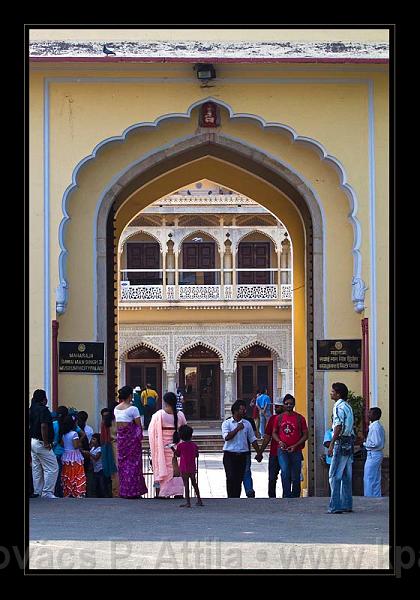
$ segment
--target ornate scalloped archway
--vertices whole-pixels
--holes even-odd
[[[142,187],[149,203],[157,199],[153,194],[162,194],[162,182],[167,181],[167,194],[174,185],[172,178],[179,172],[189,180],[195,169],[208,169],[207,179],[213,179],[220,168],[218,161],[222,160],[223,164],[234,177],[240,177],[235,186],[226,178],[226,186],[240,191],[246,177],[244,173],[259,185],[271,186],[281,191],[288,204],[281,208],[282,221],[289,232],[299,259],[294,262],[294,280],[297,284],[294,303],[302,317],[296,321],[301,329],[293,338],[298,341],[295,350],[299,356],[297,363],[300,367],[298,396],[308,400],[308,425],[313,428],[315,420],[314,397],[323,397],[323,377],[314,371],[313,356],[314,336],[322,338],[324,324],[323,303],[322,218],[315,196],[309,187],[287,168],[254,149],[250,153],[248,147],[217,134],[199,134],[188,141],[183,141],[166,151],[164,157],[157,153],[153,162],[149,159],[145,165],[137,165],[130,175],[132,179],[127,188],[117,184],[105,194],[98,212],[98,228],[102,231],[106,222],[107,254],[102,266],[97,265],[97,272],[103,274],[98,279],[98,290],[103,289],[108,300],[108,324],[101,337],[108,340],[108,356],[113,356],[117,317],[116,306],[112,303],[117,291],[113,274],[115,255],[115,243],[122,223],[131,218],[130,210],[138,212],[138,206],[129,206],[127,199],[132,200],[132,189]],[[307,460],[310,467],[308,487],[313,490],[315,477],[313,446]],[[109,362],[108,393],[104,392],[104,396],[112,397],[112,389],[116,383],[117,364],[112,375],[112,366]],[[319,302],[314,308],[312,292],[305,298],[305,290],[313,290],[314,282],[318,289]],[[101,317],[104,306],[98,302],[98,334],[105,323]],[[314,231],[322,250],[316,256],[313,252]],[[323,406],[319,405],[317,421],[323,423]],[[265,195],[257,194],[254,199],[264,205]],[[159,176],[159,193],[152,190]],[[106,271],[108,274],[108,284],[104,289]],[[149,187],[150,169],[154,175]],[[114,220],[117,212],[121,225]],[[318,276],[313,277],[314,268]],[[230,378],[233,373],[225,373]],[[179,180],[175,179],[178,188]],[[107,259],[108,267],[104,267]]]
[[[182,355],[194,348],[198,346],[202,346],[212,351],[219,357],[220,361],[220,367],[223,372],[224,368],[225,358],[222,351],[215,346],[205,341],[197,340],[187,345],[178,351],[176,355],[176,361],[177,371],[179,368],[179,364],[182,358]]]
[[[288,366],[287,361],[281,357],[279,350],[263,341],[255,337],[255,340],[243,345],[235,351],[233,359],[234,364],[234,368],[236,369],[236,365],[239,354],[240,354],[246,350],[258,345],[271,351],[276,357],[279,363],[282,368],[287,368]]]
[[[278,249],[277,244],[277,243],[273,237],[269,234],[266,232],[259,230],[257,226],[256,228],[249,232],[245,233],[236,241],[234,249],[235,252],[238,252],[239,246],[241,242],[245,240],[245,238],[254,234],[258,234],[267,238],[273,243],[276,253]]]
[[[141,234],[147,235],[159,244],[160,252],[162,252],[162,243],[157,236],[153,235],[151,232],[145,231],[140,228],[140,229],[135,232],[125,235],[125,237],[123,233],[119,241],[119,248],[118,248],[120,253],[122,252],[124,244],[126,244],[131,238]]]
[[[95,236],[97,241],[95,258],[95,295],[96,299],[94,333],[97,340],[107,340],[109,373],[107,385],[104,378],[98,378],[96,392],[98,398],[106,398],[115,383],[115,363],[113,375],[111,362],[115,356],[116,307],[114,303],[115,283],[113,275],[116,251],[115,239],[116,235],[114,218],[117,212],[125,211],[128,199],[138,189],[151,189],[156,180],[167,183],[167,193],[181,186],[183,167],[192,165],[201,159],[209,170],[208,178],[221,180],[212,172],[211,160],[222,162],[233,175],[242,172],[244,181],[252,178],[262,182],[284,196],[299,216],[305,241],[301,252],[303,261],[306,265],[305,274],[299,294],[304,299],[302,313],[305,324],[295,337],[301,345],[299,366],[304,373],[302,395],[308,398],[309,425],[313,427],[314,420],[324,423],[323,406],[315,407],[314,398],[323,398],[323,376],[313,371],[314,339],[322,339],[324,331],[324,275],[323,254],[324,250],[322,206],[317,195],[308,182],[288,165],[283,164],[280,159],[268,154],[262,149],[218,132],[199,133],[170,141],[164,148],[160,148],[128,166],[124,171],[116,174],[97,202]],[[345,173],[340,164],[314,141],[299,137],[288,127],[278,124],[268,124],[254,115],[237,115],[221,102],[217,101],[228,109],[231,118],[246,119],[259,122],[265,127],[278,127],[291,134],[295,142],[309,143],[321,158],[338,167],[341,181],[340,185],[349,197],[351,209],[350,219],[354,230],[353,256],[355,277],[361,273],[360,246],[360,230],[356,217],[357,201],[352,189],[347,185]],[[63,204],[65,216],[60,226],[60,242],[62,249],[60,257],[60,284],[58,292],[58,306],[65,310],[67,299],[66,259],[68,254],[65,244],[65,231],[69,220],[67,205],[72,191],[76,185],[77,174],[82,165],[89,160],[94,159],[99,148],[106,143],[113,141],[124,141],[129,129],[119,138],[105,141],[96,148],[92,155],[78,165],[75,171],[72,184],[66,192]],[[205,100],[191,106],[188,114],[181,117],[190,118],[192,110]],[[172,119],[175,115],[167,115],[156,121],[155,125],[167,119]],[[290,232],[292,240],[297,240],[283,217],[282,221]],[[310,465],[314,466],[313,445],[312,454],[307,458]],[[220,183],[235,188],[227,178]],[[146,205],[157,199],[150,193]],[[256,200],[264,205],[264,197]],[[170,177],[174,177],[172,185],[168,182]],[[312,251],[315,238],[316,252]],[[129,130],[143,126],[138,124]],[[127,211],[126,223],[130,217]],[[310,476],[309,487],[313,485]]]
[[[162,360],[163,367],[166,371],[167,358],[163,350],[147,341],[141,341],[131,345],[122,352],[121,352],[119,356],[119,360],[122,361],[127,358],[128,354],[132,351],[136,349],[141,347],[145,347],[155,352],[159,355]]]
[[[177,244],[177,251],[181,253],[182,245],[186,239],[198,233],[200,233],[209,237],[216,243],[219,253],[220,251],[220,242],[215,236],[208,232],[206,232],[198,228],[184,235],[179,241]]]

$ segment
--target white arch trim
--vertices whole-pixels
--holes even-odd
[[[142,229],[140,229],[135,232],[128,234],[124,238],[124,231],[122,234],[119,243],[119,252],[122,252],[124,244],[133,237],[137,236],[135,235],[143,234],[147,235],[152,238],[158,243],[160,248],[160,252],[163,252],[162,243],[157,236]]]
[[[120,361],[127,359],[128,353],[134,350],[143,346],[153,351],[157,352],[160,356],[163,362],[163,367],[166,371],[167,358],[163,350],[147,341],[141,341],[132,345],[127,349],[120,353],[119,360]]]
[[[196,230],[188,232],[184,236],[177,244],[178,245],[174,247],[174,251],[178,252],[178,254],[181,250],[182,245],[184,241],[188,238],[200,233],[200,234],[205,235],[211,238],[216,242],[219,252],[221,251],[220,241],[213,235],[210,233],[200,229],[196,229]]]
[[[68,285],[66,264],[68,253],[65,243],[65,233],[70,219],[69,212],[69,201],[72,193],[77,187],[77,180],[80,169],[88,162],[96,157],[97,153],[103,146],[117,142],[124,142],[130,132],[145,127],[157,128],[161,122],[168,120],[190,119],[192,111],[206,102],[213,102],[226,109],[231,119],[247,119],[258,122],[263,128],[277,128],[290,134],[294,142],[309,146],[317,152],[321,159],[331,163],[336,169],[339,175],[340,185],[349,199],[350,211],[348,217],[353,227],[354,232],[352,253],[353,257],[352,299],[356,312],[361,313],[364,309],[364,298],[367,287],[361,277],[362,272],[361,239],[361,226],[357,217],[358,203],[356,193],[348,182],[346,172],[340,161],[328,153],[322,144],[313,138],[298,135],[294,129],[282,123],[265,121],[261,116],[249,113],[235,113],[231,106],[222,100],[210,96],[192,103],[185,113],[168,113],[160,116],[153,122],[139,122],[125,129],[121,135],[107,138],[95,146],[91,154],[80,161],[73,170],[72,177],[72,182],[65,191],[62,201],[62,208],[63,216],[59,228],[59,243],[61,251],[59,257],[59,285],[56,290],[56,310],[59,315],[65,312],[68,300]],[[130,165],[124,170],[126,171],[134,165]],[[144,160],[144,156],[139,159]]]
[[[220,365],[222,370],[224,370],[224,357],[222,352],[215,346],[205,341],[199,340],[191,343],[185,346],[177,352],[175,361],[177,370],[178,370],[180,361],[182,359],[182,355],[193,348],[199,346],[203,346],[212,351],[216,353],[220,360]]]
[[[278,350],[265,342],[255,338],[254,340],[240,347],[234,354],[233,362],[234,366],[234,370],[236,370],[237,362],[239,354],[246,350],[251,348],[254,346],[259,345],[274,353],[278,361],[278,366],[282,368],[288,368],[287,361],[283,358],[281,356]]]
[[[243,234],[237,241],[235,247],[235,252],[239,251],[238,250],[239,245],[244,239],[245,238],[256,233],[257,233],[266,237],[273,243],[276,251],[277,253],[278,249],[277,243],[272,236],[265,232],[261,231],[257,227],[251,231],[248,232]]]

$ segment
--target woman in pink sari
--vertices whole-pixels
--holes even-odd
[[[171,496],[183,497],[184,488],[182,477],[174,477],[172,462],[173,454],[170,444],[177,444],[179,440],[178,428],[187,423],[184,415],[181,411],[177,412],[176,408],[177,398],[173,392],[167,392],[163,398],[163,409],[160,410],[153,414],[148,430],[149,441],[151,452],[154,481],[160,485],[159,492],[159,498],[168,498]]]
[[[137,408],[131,404],[133,389],[129,386],[125,386],[118,391],[119,404],[115,407],[114,411],[117,428],[118,465],[119,481],[119,497],[130,499],[140,498],[143,494],[147,493],[147,489],[142,470],[142,446],[141,442],[143,435],[139,412]]]

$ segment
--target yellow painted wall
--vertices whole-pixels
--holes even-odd
[[[234,111],[255,114],[267,121],[285,123],[300,135],[316,139],[344,165],[348,181],[356,192],[359,204],[358,215],[362,230],[363,279],[370,286],[370,240],[368,134],[368,79],[374,83],[375,148],[377,193],[377,223],[378,357],[379,404],[384,411],[383,422],[388,425],[388,312],[384,290],[388,290],[387,135],[387,73],[380,69],[352,70],[335,66],[318,71],[288,68],[287,78],[300,79],[296,84],[284,81],[284,68],[269,68],[270,82],[260,83],[268,73],[263,69],[222,65],[219,70],[227,77],[210,90],[200,88],[195,80],[170,83],[160,80],[166,74],[171,79],[191,73],[191,65],[175,70],[166,67],[130,67],[129,76],[141,78],[137,83],[55,81],[50,83],[50,220],[51,316],[55,315],[54,289],[58,284],[58,229],[62,216],[61,201],[76,165],[106,138],[120,135],[127,127],[142,121],[152,122],[160,116],[173,112],[185,113],[191,104],[210,95],[230,105]],[[251,121],[228,121],[226,111],[222,111],[223,132],[255,146],[291,166],[310,182],[322,202],[326,229],[325,249],[328,285],[326,291],[327,337],[360,337],[360,317],[370,316],[371,302],[369,289],[366,295],[365,315],[356,315],[351,302],[352,248],[353,231],[348,221],[349,205],[335,170],[313,149],[292,141],[291,136],[274,129],[265,130]],[[60,319],[60,340],[93,339],[93,291],[92,226],[97,199],[114,175],[149,152],[195,132],[198,118],[194,112],[191,121],[175,123],[162,122],[159,128],[148,128],[133,134],[123,143],[118,142],[103,149],[79,176],[79,187],[71,200],[69,210],[71,221],[66,239],[71,258],[68,263],[69,309]],[[43,239],[42,232],[43,210],[43,86],[45,76],[68,77],[81,74],[73,68],[46,73],[38,65],[30,77],[30,190],[31,211],[30,216],[31,270],[30,390],[43,386],[43,307]],[[237,172],[213,160],[206,165],[204,176],[250,196],[250,188],[258,200],[277,215],[291,231],[284,212],[278,213],[278,195],[266,185],[256,181],[251,175]],[[89,376],[61,375],[59,383],[62,394],[60,402],[90,409],[94,392]],[[160,184],[165,194],[203,177],[203,162],[197,172],[171,174],[173,188]],[[328,375],[330,383],[341,378],[356,392],[362,391],[360,374]],[[127,72],[101,70],[100,77],[125,77]],[[144,197],[140,190],[141,208],[155,199],[155,194]],[[304,291],[295,293],[296,304],[304,306]],[[158,78],[154,84],[140,80],[155,74]],[[121,210],[121,224],[130,217]],[[292,241],[297,244],[296,223]],[[255,82],[240,80],[244,77],[253,77]],[[304,282],[302,273],[294,285]],[[81,70],[83,77],[96,76]],[[298,389],[305,389],[298,376]],[[134,197],[129,205],[134,206],[138,200]],[[298,374],[303,365],[296,363]],[[296,339],[305,339],[304,332]]]
[[[291,323],[291,309],[266,308],[262,309],[245,310],[223,309],[225,308],[208,310],[198,309],[173,309],[167,310],[163,309],[159,310],[146,308],[140,310],[126,309],[119,311],[119,324],[135,324],[180,323],[203,322],[209,323],[228,322],[234,324],[235,322],[246,323],[266,322]]]

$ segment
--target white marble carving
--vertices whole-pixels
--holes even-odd
[[[271,284],[263,284],[265,285],[255,284],[251,285],[247,284],[245,285],[237,285],[237,300],[274,300],[278,298],[278,286]]]
[[[221,285],[179,285],[179,299],[186,301],[203,301],[220,300],[221,296]]]
[[[163,286],[159,285],[121,285],[121,301],[154,301],[163,300]]]
[[[282,284],[280,287],[280,299],[283,300],[292,300],[292,285],[288,284]]]

